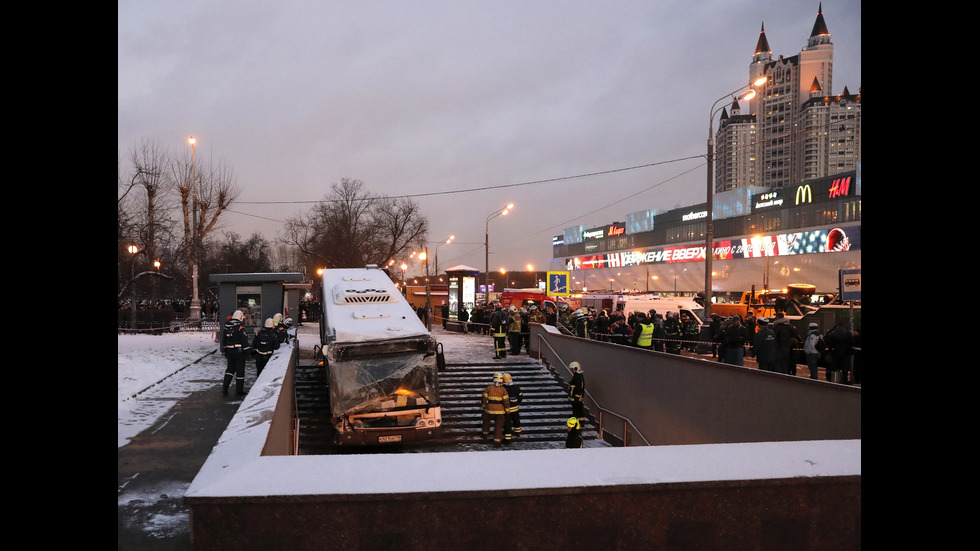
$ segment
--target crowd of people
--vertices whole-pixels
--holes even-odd
[[[143,299],[135,302],[137,311],[152,310],[168,310],[180,314],[189,312],[191,301],[190,299],[163,299],[149,300]],[[212,298],[208,298],[201,301],[201,308],[202,314],[209,316],[218,311],[218,301]],[[130,311],[133,307],[133,301],[129,299],[118,299],[118,310]]]
[[[495,359],[505,358],[507,354],[518,354],[530,347],[530,322],[552,324],[565,334],[622,345],[676,354],[698,352],[698,345],[705,345],[698,320],[682,312],[635,311],[627,314],[583,307],[574,310],[562,302],[558,313],[549,307],[544,312],[533,306],[518,309],[515,305],[505,309],[498,302],[476,306],[471,313],[462,308],[459,319],[468,321],[468,330],[493,336],[495,343]],[[796,376],[798,363],[808,365],[810,378],[817,379],[820,365],[827,367],[827,379],[848,384],[861,384],[860,328],[850,331],[842,321],[821,336],[815,323],[810,325],[807,335],[802,335],[781,311],[771,318],[757,318],[749,311],[746,316],[735,315],[724,317],[712,313],[709,325],[712,357],[731,365],[743,366],[746,357],[755,358],[759,369]],[[820,339],[810,337],[815,331]]]
[[[255,364],[258,377],[267,364],[273,352],[283,344],[289,342],[288,330],[292,325],[292,318],[285,318],[279,313],[265,320],[262,327],[252,335],[246,328],[244,311],[239,308],[225,320],[220,336],[220,347],[226,359],[226,367],[222,388],[222,395],[227,396],[231,383],[235,382],[236,396],[246,396],[245,383],[245,372],[247,360],[251,357],[255,357]]]

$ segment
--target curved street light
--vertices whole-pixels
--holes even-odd
[[[747,88],[753,88],[737,99],[750,100],[757,94],[755,89],[765,84],[767,77],[763,76],[716,100],[709,111],[709,126],[707,146],[707,201],[705,263],[704,320],[705,324],[710,321],[712,289],[713,231],[713,199],[714,143],[713,120],[717,112],[716,107],[719,102],[730,98],[735,99],[736,94]]]
[[[450,244],[454,239],[456,235],[450,235],[447,239],[438,243],[435,248],[435,274],[437,278],[439,276],[438,263],[438,249],[441,245],[446,244]]]
[[[514,204],[510,202],[507,206],[497,210],[488,215],[486,221],[485,244],[485,291],[487,304],[490,302],[489,279],[489,221],[498,216],[505,215],[514,208]]]

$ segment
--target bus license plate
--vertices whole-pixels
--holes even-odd
[[[400,442],[402,439],[402,435],[392,435],[388,436],[379,436],[378,442],[380,443]]]

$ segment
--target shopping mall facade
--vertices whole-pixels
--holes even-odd
[[[722,301],[728,295],[753,290],[784,288],[791,284],[814,284],[817,294],[835,294],[839,292],[841,273],[861,273],[861,180],[859,163],[856,170],[777,189],[743,188],[715,194],[713,203],[712,294]],[[610,290],[686,295],[705,291],[705,263],[707,203],[663,211],[646,210],[629,214],[624,222],[613,222],[602,226],[570,228],[553,238],[552,271],[568,270],[572,290],[579,292]]]

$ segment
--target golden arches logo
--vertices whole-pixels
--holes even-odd
[[[807,203],[812,203],[812,191],[809,184],[798,186],[796,193],[795,200],[795,204],[798,205],[802,202]]]

